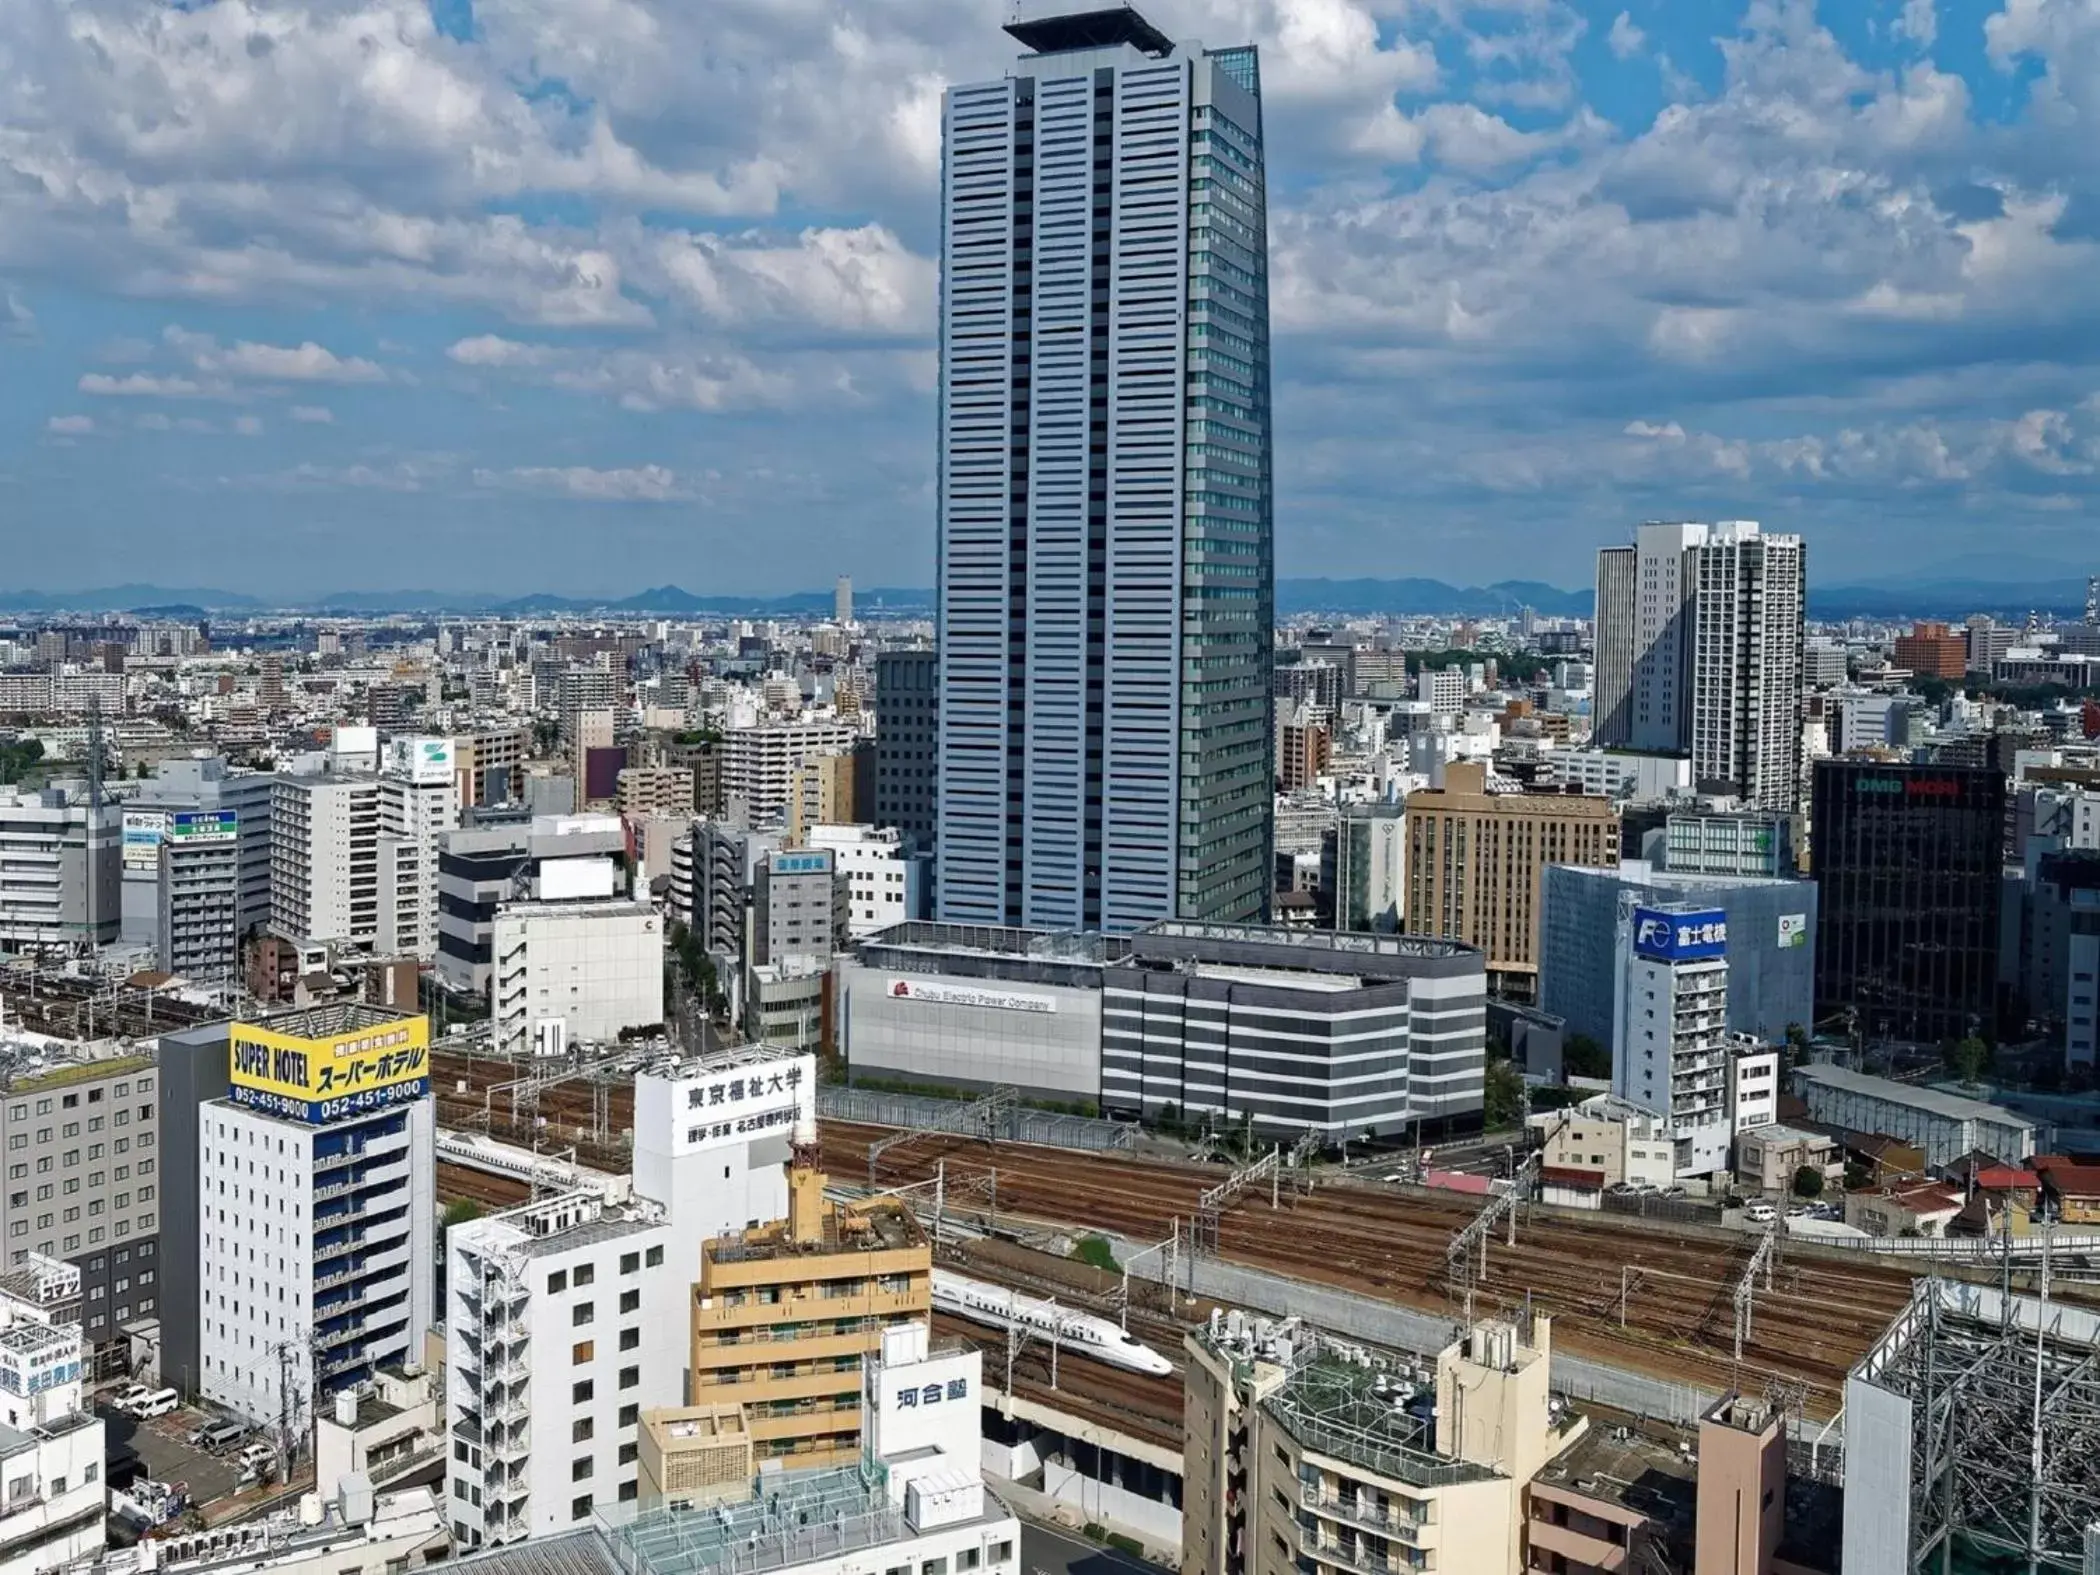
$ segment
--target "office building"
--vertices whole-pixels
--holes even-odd
[[[849,881],[840,867],[840,856],[830,848],[769,851],[758,862],[752,889],[751,963],[770,966],[795,958],[812,959],[828,966],[831,956],[849,946]]]
[[[1340,812],[1331,837],[1323,839],[1321,884],[1331,899],[1333,927],[1339,931],[1394,933],[1401,930],[1406,901],[1405,860],[1407,843],[1402,805],[1347,805]]]
[[[876,729],[872,816],[875,825],[899,828],[918,851],[930,856],[935,848],[938,761],[939,657],[935,650],[885,650],[876,656]]]
[[[744,988],[743,972],[753,958],[754,906],[761,868],[780,848],[781,838],[778,832],[755,832],[720,822],[696,822],[691,835],[691,909],[685,920],[708,956],[714,959],[720,984],[731,996],[732,1015],[736,1015],[736,994]]]
[[[336,1004],[233,1025],[229,1037],[229,1094],[200,1106],[198,1158],[201,1391],[208,1400],[242,1417],[273,1426],[289,1414],[295,1433],[307,1426],[317,1401],[368,1379],[378,1368],[418,1362],[433,1315],[434,1160],[427,1018],[363,1005]]]
[[[759,1041],[798,1050],[829,1051],[827,1035],[831,973],[826,961],[804,955],[791,955],[776,963],[752,965],[747,971],[741,1019],[748,1034]]]
[[[1919,676],[1959,682],[1965,676],[1968,644],[1964,635],[1953,633],[1945,622],[1917,622],[1910,633],[1896,637],[1893,648],[1894,666]]]
[[[611,744],[611,718],[624,702],[624,680],[609,669],[593,666],[573,666],[560,671],[556,685],[555,707],[559,715],[561,736],[572,752],[599,743],[598,731],[602,729],[602,744]]]
[[[521,727],[489,729],[457,736],[453,739],[455,772],[461,807],[493,805],[516,800],[522,796],[525,764],[533,756],[531,729]]]
[[[1804,687],[1809,690],[1826,690],[1844,686],[1849,680],[1849,652],[1844,642],[1811,637],[1804,645]]]
[[[922,916],[924,875],[931,861],[914,853],[898,828],[848,824],[829,824],[813,826],[803,840],[808,849],[830,851],[847,884],[849,936],[856,940]]]
[[[724,804],[739,804],[751,823],[786,824],[795,795],[798,768],[812,755],[850,755],[862,736],[857,724],[838,720],[808,719],[795,721],[770,721],[725,730],[720,748],[722,759],[721,789]]]
[[[1550,757],[1554,779],[1565,789],[1622,802],[1662,800],[1691,791],[1690,761],[1676,756],[1591,748],[1555,750]]]
[[[1333,754],[1333,739],[1331,727],[1325,715],[1301,708],[1278,719],[1277,726],[1277,790],[1284,793],[1291,793],[1315,786],[1330,768]]]
[[[9,1048],[0,1051],[0,1131],[7,1163],[7,1185],[0,1220],[8,1270],[18,1270],[36,1257],[68,1263],[79,1273],[79,1321],[91,1351],[99,1352],[121,1342],[120,1327],[136,1317],[159,1313],[167,1292],[157,1279],[163,1262],[158,1247],[164,1187],[157,1066],[150,1054],[106,1047]]]
[[[499,904],[493,918],[490,1018],[493,1046],[502,1054],[560,1057],[586,1044],[613,1044],[624,1031],[658,1027],[665,1022],[663,918],[650,902],[607,899],[587,901],[524,901]]]
[[[382,892],[377,950],[433,960],[438,950],[438,868],[442,837],[459,823],[459,799],[451,740],[445,738],[407,737],[390,739],[385,753],[378,798]]]
[[[1403,1133],[1419,1122],[1448,1122],[1479,1115],[1484,1100],[1486,975],[1483,956],[1470,946],[1412,935],[1361,937],[1280,928],[1163,921],[1133,935],[1127,955],[1103,971],[1101,1103],[1105,1111],[1156,1118],[1170,1106],[1183,1117],[1245,1122],[1272,1136],[1319,1130],[1328,1140]]]
[[[241,979],[241,846],[236,811],[170,811],[158,850],[156,939],[159,968],[196,986],[230,985]]]
[[[1027,52],[1000,80],[953,86],[945,93],[938,510],[940,572],[939,916],[948,921],[1126,932],[1163,918],[1259,920],[1270,896],[1273,514],[1263,134],[1257,52],[1174,43],[1136,11],[1023,0],[1006,28]]]
[[[1568,1035],[1582,1035],[1608,1047],[1613,1040],[1616,980],[1627,952],[1621,926],[1631,908],[1688,905],[1719,912],[1728,928],[1727,1028],[1771,1045],[1784,1041],[1789,1025],[1807,1029],[1815,1022],[1815,943],[1819,909],[1816,885],[1804,880],[1683,874],[1633,860],[1598,870],[1556,865],[1543,874],[1538,1005],[1564,1020]]]
[[[172,813],[232,813],[236,831],[240,875],[235,927],[241,936],[269,926],[271,897],[271,813],[276,776],[269,773],[233,769],[222,756],[163,761],[123,804],[124,939],[140,945],[158,945],[159,853]]]
[[[842,628],[852,625],[854,621],[854,602],[853,583],[850,576],[840,575],[836,580],[834,598],[834,621]]]
[[[1632,546],[1603,549],[1599,556],[1595,743],[1686,755],[1698,791],[1728,793],[1763,808],[1792,810],[1798,806],[1800,771],[1800,701],[1804,672],[1805,548],[1799,536],[1764,535],[1753,522],[1641,525]]]
[[[1537,992],[1541,879],[1548,865],[1570,864],[1609,869],[1618,863],[1621,820],[1607,800],[1576,796],[1489,792],[1483,764],[1453,761],[1445,770],[1445,786],[1411,793],[1405,805],[1406,933],[1458,940],[1483,952],[1497,992],[1531,1000]]]
[[[0,865],[0,953],[67,953],[116,941],[121,931],[121,812],[116,804],[91,805],[86,787],[52,786],[33,793],[0,788],[0,845],[7,853]]]
[[[1665,820],[1664,833],[1651,861],[1658,870],[1673,874],[1776,878],[1793,878],[1799,871],[1796,843],[1797,816],[1776,811],[1687,808],[1672,811]]]
[[[448,1502],[455,1543],[462,1551],[570,1530],[598,1508],[633,1503],[638,1498],[640,1409],[682,1390],[687,1282],[673,1228],[659,1209],[610,1205],[596,1188],[558,1194],[455,1226],[447,1234],[447,1432],[464,1447],[450,1450]]]
[[[707,1242],[690,1308],[692,1401],[702,1406],[742,1405],[760,1469],[841,1466],[861,1454],[864,1359],[882,1349],[884,1328],[931,1318],[932,1247],[910,1206],[889,1197],[838,1205],[824,1198],[826,1176],[816,1168],[814,1124],[799,1138],[789,1173],[785,1219]]]
[[[1128,952],[1128,937],[1018,930],[911,922],[869,937],[837,964],[840,1049],[852,1076],[964,1089],[1012,1086],[1033,1098],[1092,1105],[1101,1098],[1101,997],[1103,969]]]
[[[0,1274],[0,1448],[5,1450],[6,1492],[0,1503],[0,1575],[36,1575],[100,1556],[106,1542],[105,1424],[89,1407],[85,1390],[91,1375],[83,1347],[80,1274],[72,1265],[36,1255]]]
[[[604,901],[620,894],[626,839],[621,819],[607,815],[545,815],[515,823],[455,830],[442,837],[438,861],[439,933],[436,972],[440,984],[457,995],[486,998],[493,972],[495,922],[498,909],[511,901]]]
[[[1620,955],[1611,1046],[1613,1096],[1658,1116],[1674,1145],[1673,1166],[1678,1176],[1709,1176],[1729,1170],[1738,1125],[1763,1126],[1775,1120],[1777,1055],[1757,1039],[1727,1029],[1729,926],[1724,911],[1680,903],[1642,906],[1624,897],[1615,936]]]
[[[1832,759],[1816,762],[1813,781],[1814,873],[1819,909],[1815,995],[1821,1015],[1854,1010],[1865,1035],[1931,1042],[1993,1032],[1997,1021],[1996,980],[2006,807],[2006,777],[1987,767],[1921,766]]]

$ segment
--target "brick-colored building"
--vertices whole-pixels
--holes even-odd
[[[1963,678],[1967,665],[1967,641],[1965,635],[1953,633],[1945,622],[1915,622],[1912,632],[1895,639],[1893,657],[1895,665],[1918,675],[1957,681]]]

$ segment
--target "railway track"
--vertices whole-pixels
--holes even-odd
[[[510,1208],[530,1200],[530,1188],[526,1182],[442,1160],[436,1164],[435,1189],[439,1203],[471,1202],[492,1211]]]
[[[1768,1291],[1760,1287],[1741,1365],[1734,1361],[1732,1293],[1752,1245],[1748,1236],[1528,1211],[1510,1248],[1498,1231],[1473,1289],[1476,1314],[1527,1303],[1554,1314],[1556,1343],[1573,1354],[1707,1389],[1761,1388],[1768,1380],[1802,1388],[1812,1414],[1834,1413],[1846,1373],[1908,1299],[1912,1275],[1900,1265],[1848,1261],[1787,1249]],[[1446,1245],[1480,1207],[1474,1198],[1443,1200],[1347,1186],[1283,1197],[1274,1211],[1264,1193],[1235,1201],[1220,1221],[1219,1256],[1253,1268],[1383,1298],[1416,1310],[1459,1317],[1464,1310],[1447,1278]],[[995,1189],[998,1216],[1110,1231],[1138,1241],[1160,1241],[1196,1214],[1199,1195],[1222,1178],[1213,1168],[929,1135],[881,1156],[878,1186],[929,1180],[942,1160],[949,1161],[951,1209],[981,1210]],[[624,1140],[632,1125],[632,1086],[614,1085],[601,1118],[587,1083],[549,1087],[519,1119],[484,1106],[484,1090],[517,1076],[515,1063],[434,1053],[440,1124],[528,1138],[533,1131],[578,1144],[580,1158],[624,1170]],[[868,1148],[888,1131],[827,1122],[823,1154],[834,1175],[858,1181],[868,1175]]]

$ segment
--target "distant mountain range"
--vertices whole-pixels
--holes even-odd
[[[504,616],[617,614],[807,618],[827,615],[834,604],[830,589],[777,596],[701,595],[667,584],[615,599],[536,594],[518,597],[429,590],[337,592],[309,599],[284,601],[212,589],[129,584],[70,592],[0,589],[0,612],[124,612],[164,618],[198,618],[213,614],[307,613],[316,615],[477,614]],[[1999,566],[2028,577],[2010,580],[1969,573],[1968,561],[1957,561],[1907,579],[1811,588],[1809,612],[1818,619],[1939,617],[1957,620],[1975,612],[2020,619],[2031,611],[2074,617],[2084,608],[2086,586],[2054,564],[2011,562]],[[1588,617],[1594,608],[1592,589],[1565,590],[1539,581],[1502,581],[1479,587],[1456,586],[1433,578],[1282,578],[1276,584],[1279,617],[1508,616],[1526,607],[1545,617]],[[856,591],[855,606],[863,615],[931,616],[935,593],[925,588],[878,587]]]

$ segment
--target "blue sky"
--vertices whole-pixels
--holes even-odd
[[[930,583],[935,189],[941,85],[1003,68],[1000,0],[186,0],[0,6],[0,583],[62,589],[138,579],[281,595],[394,588],[618,593],[671,580],[699,592]],[[1595,547],[1644,517],[1749,517],[1808,534],[1818,581],[1889,577],[1955,560],[2100,571],[2100,0],[1623,0],[1152,0],[1144,9],[1176,36],[1261,45],[1270,142],[1281,572],[1586,582]]]

